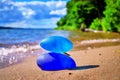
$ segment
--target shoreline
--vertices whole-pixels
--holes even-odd
[[[28,58],[28,56],[36,56],[44,52],[48,52],[46,50],[42,49],[39,45],[39,43],[35,42],[37,43],[32,44],[28,44],[28,43],[20,45],[14,45],[10,46],[7,48],[0,48],[0,69],[8,66],[15,65],[24,61],[25,58]],[[77,41],[78,42],[74,44],[74,49],[73,47],[72,51],[84,50],[97,49],[95,48],[105,47],[106,45],[109,46],[113,46],[114,43],[115,46],[120,45],[120,39],[92,39],[90,40],[84,40],[79,42]]]
[[[34,80],[120,80],[120,75],[119,77],[120,71],[120,63],[119,65],[120,57],[120,45],[116,45],[118,46],[112,46],[96,48],[91,49],[83,50],[70,51],[69,53],[71,56],[75,61],[77,65],[77,68],[72,70],[68,70],[54,71],[42,71],[36,64],[36,60],[37,56],[32,56],[28,58],[27,58],[21,63],[4,68],[0,69],[0,80]]]
[[[0,55],[7,55],[13,53],[17,53],[21,52],[26,53],[24,52],[32,51],[40,49],[42,49],[39,44],[39,42],[34,42],[36,43],[27,43],[13,44],[14,45],[10,44],[10,46],[8,43],[8,47],[0,47]],[[120,43],[120,39],[118,38],[119,39],[115,38],[117,39],[92,39],[86,40],[76,41],[72,41],[75,49],[77,46],[82,46],[95,44],[99,44],[103,43],[101,44],[108,43]]]

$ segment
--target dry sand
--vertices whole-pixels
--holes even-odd
[[[74,50],[70,52],[72,58],[76,61],[77,67],[77,68],[73,70],[69,70],[53,71],[42,71],[41,68],[40,70],[36,64],[36,58],[38,57],[31,57],[27,58],[24,62],[14,65],[4,68],[0,69],[0,80],[120,80],[120,45],[118,46],[113,46],[97,48],[92,49],[90,48],[86,50]]]

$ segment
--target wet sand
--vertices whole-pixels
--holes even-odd
[[[70,52],[69,53],[74,60],[76,61],[77,67],[74,69],[70,70],[52,71],[42,71],[36,64],[36,60],[37,56],[31,56],[26,59],[21,63],[10,66],[0,69],[0,80],[120,80],[120,45],[118,45],[116,46],[103,47],[97,48],[90,48],[83,50],[78,50],[80,49],[74,50],[73,50]]]

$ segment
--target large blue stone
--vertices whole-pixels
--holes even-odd
[[[42,70],[51,71],[62,70],[67,69],[71,69],[76,67],[76,64],[74,60],[70,57],[64,54],[54,53],[55,52],[51,52],[44,54],[40,55],[37,59],[37,64]]]
[[[40,44],[41,47],[49,51],[54,52],[61,53],[66,52],[72,49],[73,47],[73,46],[72,42],[68,39],[64,37],[60,36],[53,36],[46,38],[41,41]]]

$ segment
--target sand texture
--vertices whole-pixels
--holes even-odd
[[[120,45],[116,46],[113,46],[97,48],[89,48],[85,50],[73,50],[70,52],[69,53],[71,56],[75,61],[77,65],[78,66],[74,69],[70,70],[52,71],[42,71],[36,64],[37,55],[33,57],[33,56],[26,59],[21,63],[20,63],[10,66],[0,69],[0,80],[120,80]]]

